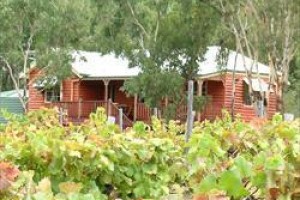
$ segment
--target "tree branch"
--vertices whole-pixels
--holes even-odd
[[[33,36],[33,34],[31,34],[26,44],[26,48],[25,53],[22,49],[24,60],[24,64],[23,66],[24,72],[25,74],[25,70],[27,67],[28,60],[29,54],[31,47]]]
[[[17,91],[18,97],[21,103],[24,110],[25,112],[26,110],[26,105],[23,98],[22,97],[19,87],[19,86],[15,77],[14,76],[13,72],[12,67],[7,60],[6,58],[5,60],[5,58],[1,56],[0,58],[2,59],[5,64],[4,66],[5,66],[8,71],[14,86],[15,90]]]
[[[132,6],[128,0],[126,2],[128,7],[130,10],[132,16],[135,22],[135,23],[142,31],[146,36],[147,37],[149,38],[150,37],[143,25],[142,25],[136,17],[135,13]]]
[[[157,40],[158,33],[160,25],[160,13],[158,12],[157,22],[156,25],[154,38],[154,42],[158,41]]]

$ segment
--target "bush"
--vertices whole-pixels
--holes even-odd
[[[238,119],[232,123],[228,114],[221,120],[217,120],[214,122],[205,122],[199,127],[195,128],[189,144],[188,160],[191,165],[190,177],[189,182],[195,193],[204,194],[225,194],[234,199],[241,199],[246,198],[250,199],[263,198],[269,199],[270,196],[277,198],[277,194],[283,197],[291,197],[300,187],[299,183],[300,159],[300,146],[299,121],[289,122],[282,121],[282,117],[278,115],[274,116],[273,120],[266,123],[260,130],[254,129],[247,124]]]
[[[180,173],[184,168],[184,160],[181,158],[183,138],[180,136],[176,136],[176,125],[170,121],[170,129],[167,131],[159,122],[154,120],[153,131],[145,129],[146,125],[142,123],[137,124],[125,134],[120,132],[118,128],[114,125],[110,125],[106,123],[106,115],[103,109],[98,109],[96,113],[91,115],[90,120],[80,126],[73,126],[65,127],[60,125],[53,110],[42,110],[28,114],[27,118],[17,121],[11,121],[6,127],[4,132],[0,134],[0,145],[1,149],[0,160],[9,161],[18,166],[21,171],[34,171],[33,181],[37,183],[48,177],[51,184],[52,191],[56,194],[61,191],[59,187],[61,183],[70,182],[82,185],[82,191],[86,192],[96,187],[101,193],[125,199],[146,198],[158,198],[168,193],[168,186],[178,180]]]
[[[299,121],[285,122],[280,115],[274,116],[273,120],[265,122],[258,127],[253,127],[237,118],[233,123],[228,113],[224,113],[223,118],[210,122],[206,121],[198,124],[194,127],[192,137],[187,145],[180,133],[184,132],[183,126],[179,126],[172,120],[166,125],[156,118],[152,119],[151,127],[141,122],[135,123],[133,127],[122,133],[118,127],[112,124],[107,124],[106,114],[103,109],[98,109],[96,113],[92,114],[88,121],[79,126],[72,125],[65,127],[59,124],[55,111],[45,109],[30,113],[26,116],[20,118],[7,114],[11,121],[0,131],[0,199],[31,199],[38,200],[97,199],[101,200],[121,198],[126,199],[160,199],[171,192],[182,192],[185,187],[191,188],[195,194],[212,195],[225,195],[233,199],[264,199],[281,197],[287,199],[294,195],[300,189],[300,146]]]

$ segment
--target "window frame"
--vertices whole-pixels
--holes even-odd
[[[243,104],[247,106],[253,106],[253,101],[252,103],[251,96],[249,90],[249,86],[244,80],[243,82]]]
[[[60,87],[53,87],[55,88],[45,90],[44,93],[44,102],[47,103],[60,102],[62,98],[62,95]],[[49,94],[53,95],[52,96],[51,99],[49,99]]]

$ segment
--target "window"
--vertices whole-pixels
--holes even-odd
[[[252,105],[251,96],[249,90],[249,85],[245,82],[243,82],[244,89],[243,87],[244,96],[243,94],[244,100],[244,104],[247,105]]]
[[[208,96],[208,81],[204,81],[202,87],[202,96]]]
[[[46,90],[45,93],[45,102],[56,102],[60,101],[61,97],[60,96],[60,89],[58,88],[54,88],[50,90]]]

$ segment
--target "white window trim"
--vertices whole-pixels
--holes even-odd
[[[60,84],[60,88],[59,97],[60,100],[58,101],[62,101],[63,95],[63,88],[62,84]],[[47,101],[47,92],[50,92],[46,90],[44,92],[44,96],[43,94],[44,98],[44,103],[54,103],[51,101]],[[50,91],[54,91],[52,90],[54,89],[50,90]]]
[[[248,87],[250,87],[246,81],[244,80],[242,81],[243,87],[243,105],[246,107],[253,107],[253,102],[251,100],[251,94],[250,96]],[[247,93],[247,95],[249,95],[251,103],[250,101],[250,104],[247,104],[246,101],[245,93]],[[248,91],[244,91],[247,89],[248,89]]]

